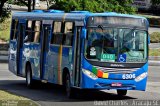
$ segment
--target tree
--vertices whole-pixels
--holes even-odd
[[[0,5],[0,23],[4,21],[4,20],[10,16],[10,9],[9,8],[4,6],[4,4],[8,1],[6,0],[1,0]]]
[[[49,7],[51,6],[56,2],[53,0],[46,0],[47,4],[47,9],[51,8]]]
[[[1,0],[0,5],[0,17],[2,16],[3,8],[6,1],[7,3],[7,0]]]
[[[30,12],[35,9],[35,0],[27,0],[27,2],[24,0],[19,0],[19,2],[20,2],[28,7],[28,12]],[[32,9],[31,7],[32,1],[33,2]]]
[[[54,9],[63,10],[67,12],[74,10],[85,10],[93,12],[100,12],[111,11],[123,13],[133,13],[137,10],[135,8],[130,5],[133,3],[133,0],[46,0],[49,1],[53,1],[54,3],[50,8],[50,9]]]
[[[151,0],[152,5],[158,6],[159,4],[160,6],[160,0]]]
[[[151,0],[152,5],[151,6],[150,10],[153,14],[158,15],[160,15],[160,11],[159,13],[160,9],[160,0]]]
[[[26,0],[28,1],[24,0],[1,0],[0,3],[0,23],[4,21],[5,19],[9,17],[10,13],[10,9],[9,8],[4,6],[4,4],[8,1],[16,1],[21,3],[27,6],[28,8],[28,12],[30,12],[35,9],[35,0]],[[31,5],[33,3],[32,7],[31,9]]]

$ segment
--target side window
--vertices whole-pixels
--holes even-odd
[[[54,27],[53,32],[56,33],[61,33],[62,23],[63,22],[53,22],[54,26],[53,24]]]
[[[64,33],[64,45],[71,46],[72,46],[73,37],[74,31],[74,23],[72,22],[65,22]]]
[[[62,22],[53,22],[53,33],[51,41],[51,44],[62,44],[63,37],[62,28]]]
[[[36,43],[40,42],[40,38],[41,26],[41,22],[40,21],[36,21],[35,23],[34,30],[34,42]]]
[[[34,30],[35,26],[35,21],[29,20],[28,19],[26,31],[26,36],[24,41],[27,42],[34,42],[35,28]]]
[[[17,20],[12,20],[11,35],[11,40],[13,40],[17,38],[18,29],[18,25],[19,21]]]

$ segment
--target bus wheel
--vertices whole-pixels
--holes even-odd
[[[117,94],[120,96],[125,96],[127,94],[127,90],[117,90]]]
[[[66,79],[65,82],[66,80],[65,86],[67,97],[72,98],[75,96],[74,92],[74,88],[71,87],[70,78],[69,74],[66,75]]]
[[[32,88],[33,86],[33,82],[34,82],[32,78],[32,71],[30,65],[27,65],[26,70],[26,83],[27,87]]]

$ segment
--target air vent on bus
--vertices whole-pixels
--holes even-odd
[[[45,11],[41,10],[34,10],[31,12],[42,13]]]
[[[51,9],[49,10],[45,11],[47,12],[52,13],[64,13],[64,11]]]
[[[69,13],[91,13],[88,11],[72,11]]]

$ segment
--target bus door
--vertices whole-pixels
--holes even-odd
[[[17,74],[18,75],[22,75],[22,67],[23,69],[22,64],[22,57],[23,53],[22,55],[23,51],[23,40],[25,35],[26,21],[27,20],[19,20],[19,29],[18,27],[19,32],[17,38],[17,47],[16,60]]]
[[[17,51],[17,37],[19,33],[19,32],[18,28],[19,30],[18,25],[19,21],[17,19],[13,19],[12,21],[11,32],[10,38],[9,49],[9,70],[14,73],[17,74],[16,58],[17,53],[16,55]]]
[[[74,36],[74,45],[73,52],[74,50],[73,55],[74,55],[73,58],[73,80],[74,86],[78,86],[79,88],[80,84],[80,74],[81,60],[81,41],[82,43],[81,39],[81,35],[82,27],[80,27],[84,25],[81,23],[75,23],[76,29],[75,35],[77,36]]]
[[[48,79],[49,72],[47,72],[48,68],[48,64],[47,57],[49,50],[49,43],[50,39],[49,41],[51,34],[52,21],[53,22],[52,20],[43,20],[43,25],[42,29],[43,31],[41,43],[41,55],[40,59],[41,57],[40,62],[40,75],[41,79],[46,80]]]

